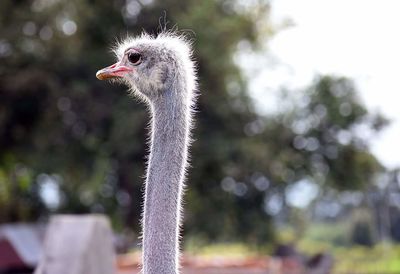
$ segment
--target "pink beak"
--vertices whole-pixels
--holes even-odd
[[[103,80],[113,78],[121,77],[127,72],[133,71],[133,69],[126,66],[122,65],[118,62],[108,67],[104,68],[100,70],[96,73],[96,77],[100,80]]]

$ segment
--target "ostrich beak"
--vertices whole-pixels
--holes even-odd
[[[96,77],[100,80],[103,80],[113,78],[122,77],[124,74],[125,73],[129,71],[132,71],[133,69],[126,66],[122,65],[118,62],[108,67],[104,68],[100,70],[96,73]]]

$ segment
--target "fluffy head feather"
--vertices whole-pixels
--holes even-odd
[[[117,43],[113,50],[119,62],[123,65],[133,68],[132,72],[128,72],[121,78],[131,89],[133,94],[151,101],[155,100],[165,92],[178,81],[184,81],[184,87],[179,91],[187,94],[179,94],[190,100],[196,87],[196,83],[194,63],[191,59],[192,57],[191,42],[186,39],[183,35],[179,35],[171,32],[164,32],[154,37],[145,33],[137,37],[129,38]],[[132,51],[140,53],[141,61],[137,66],[129,62],[128,56]]]

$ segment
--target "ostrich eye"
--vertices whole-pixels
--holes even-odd
[[[129,62],[133,64],[134,65],[139,65],[141,62],[141,54],[137,52],[131,52],[128,54],[128,58]]]

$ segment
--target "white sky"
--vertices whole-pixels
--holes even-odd
[[[261,108],[273,110],[275,105],[273,92],[268,92],[283,86],[293,89],[300,88],[310,84],[315,74],[330,74],[349,77],[355,80],[362,99],[371,111],[379,110],[386,116],[392,120],[392,124],[376,138],[371,143],[373,152],[384,165],[390,168],[400,166],[400,154],[397,150],[400,137],[400,38],[400,0],[273,0],[272,5],[272,11],[273,21],[277,23],[286,18],[291,19],[296,25],[280,32],[268,43],[269,51],[269,62],[274,59],[275,65],[268,64],[268,68],[258,72],[257,77],[250,78],[250,87],[253,95]]]

